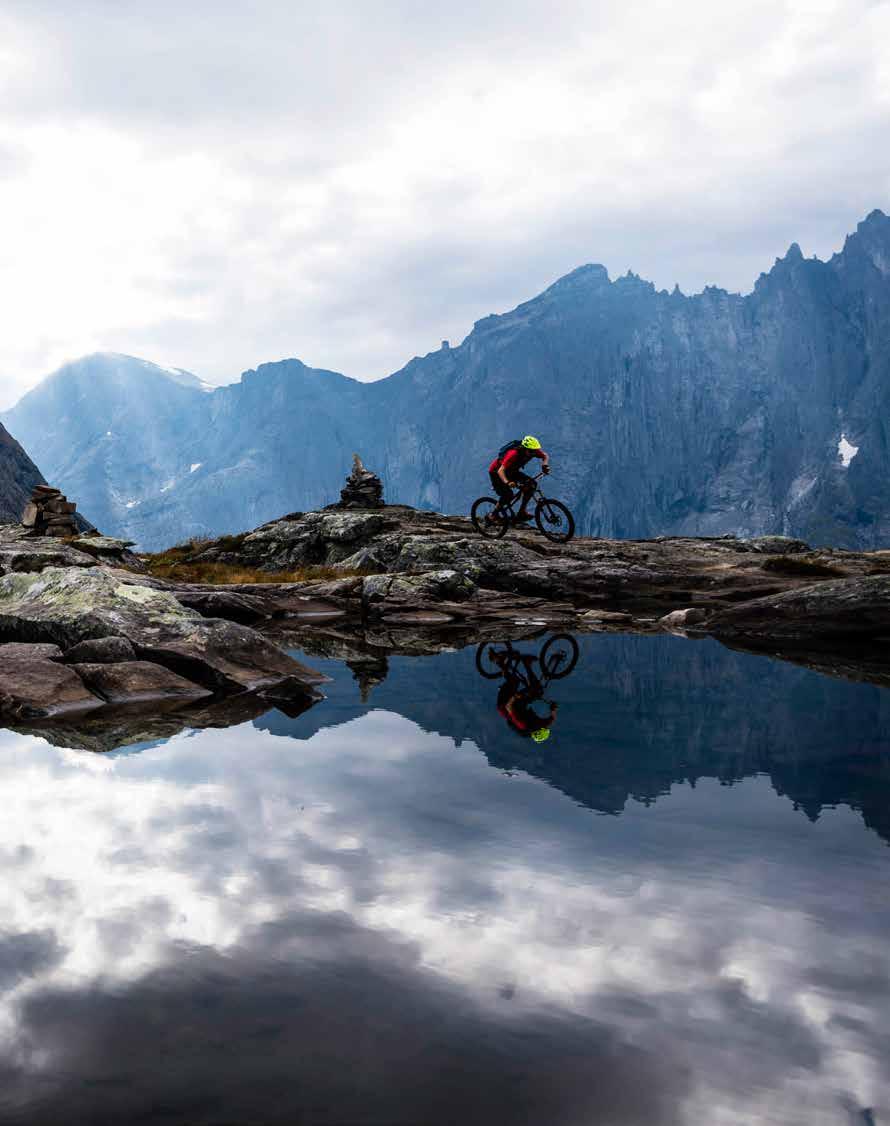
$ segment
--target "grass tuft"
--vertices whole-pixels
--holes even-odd
[[[797,555],[779,555],[767,558],[761,566],[764,571],[790,576],[813,577],[843,577],[843,571],[827,563]]]
[[[320,581],[361,576],[372,572],[358,570],[337,570],[330,566],[309,566],[292,570],[268,571],[236,562],[226,562],[215,559],[202,559],[201,555],[211,546],[219,553],[237,553],[249,533],[236,535],[225,535],[216,539],[191,538],[158,553],[144,553],[139,556],[151,576],[165,581],[224,585],[258,583],[263,584]]]
[[[286,583],[316,581],[354,577],[366,573],[358,571],[345,571],[326,566],[313,566],[294,570],[271,572],[236,564],[229,564],[216,561],[184,561],[169,558],[170,551],[157,556],[145,555],[141,557],[152,576],[166,581],[225,585],[257,583]]]

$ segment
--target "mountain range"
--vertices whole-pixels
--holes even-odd
[[[383,478],[388,500],[459,513],[488,488],[486,465],[503,442],[527,432],[538,434],[553,459],[552,492],[572,504],[582,532],[621,537],[783,533],[844,547],[876,547],[890,542],[890,217],[874,210],[829,261],[805,257],[796,244],[743,296],[712,287],[692,296],[660,290],[632,273],[612,281],[603,265],[583,265],[511,312],[481,318],[463,343],[418,357],[387,378],[368,384],[291,359],[261,365],[228,386],[211,389],[186,372],[115,354],[96,354],[64,366],[23,397],[2,419],[44,471],[101,530],[155,548],[189,537],[244,530],[287,511],[314,508],[336,499],[354,450]]]

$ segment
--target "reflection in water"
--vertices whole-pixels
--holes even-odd
[[[497,695],[497,709],[511,730],[518,735],[540,743],[549,739],[557,716],[558,703],[551,699],[544,701],[545,692],[552,681],[566,677],[575,669],[579,655],[579,645],[570,635],[554,635],[541,646],[539,653],[523,652],[509,641],[501,645],[483,642],[476,649],[476,665],[480,675],[488,679],[503,681]],[[543,700],[549,710],[545,712],[535,706]]]
[[[828,680],[801,669],[673,638],[584,638],[575,671],[543,689],[559,703],[553,737],[543,746],[508,726],[492,698],[508,678],[483,679],[473,649],[421,660],[395,657],[357,685],[351,669],[329,661],[329,699],[296,719],[274,714],[234,728],[182,734],[139,753],[102,757],[50,747],[42,739],[0,732],[4,825],[0,846],[0,1122],[29,1122],[511,1123],[880,1123],[890,1120],[884,1053],[890,1026],[886,844],[863,821],[885,834],[889,791],[885,696],[877,688]],[[548,665],[540,646],[523,645],[503,665],[531,671],[543,686]]]

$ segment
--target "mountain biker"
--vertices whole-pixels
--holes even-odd
[[[527,508],[535,491],[535,481],[521,470],[533,458],[542,459],[542,471],[546,474],[550,472],[549,456],[535,436],[527,435],[518,443],[512,446],[493,460],[489,467],[489,475],[492,486],[503,504],[508,504],[512,498],[512,486],[520,489],[522,494],[522,505],[515,519],[517,523],[532,520]]]
[[[505,719],[510,730],[539,744],[550,738],[550,730],[557,719],[559,705],[550,700],[544,701],[550,708],[550,715],[539,715],[532,706],[538,700],[543,699],[544,691],[541,681],[535,676],[533,656],[523,655],[523,662],[527,679],[525,683],[502,663],[501,668],[505,670],[505,679],[498,693],[498,711]]]
[[[493,653],[492,658],[503,670],[505,681],[498,693],[497,704],[498,713],[503,716],[511,730],[538,743],[548,740],[557,715],[558,705],[552,701],[548,701],[549,715],[543,716],[536,712],[532,705],[543,698],[543,687],[534,670],[536,658],[523,654],[521,659],[525,672],[525,682],[510,665],[507,655]]]

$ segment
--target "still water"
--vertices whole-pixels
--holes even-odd
[[[326,700],[295,720],[276,713],[228,730],[185,732],[165,742],[100,755],[54,747],[36,737],[0,731],[0,1123],[285,1123],[306,1126],[382,1126],[801,1123],[890,1123],[890,849],[890,696],[875,687],[832,680],[803,669],[681,638],[600,636],[579,639],[580,656],[571,674],[544,684],[534,711],[552,724],[544,741],[518,733],[512,715],[528,715],[527,682],[542,666],[511,659],[481,677],[473,650],[354,666],[305,657],[333,677]],[[533,658],[542,641],[517,647]]]

